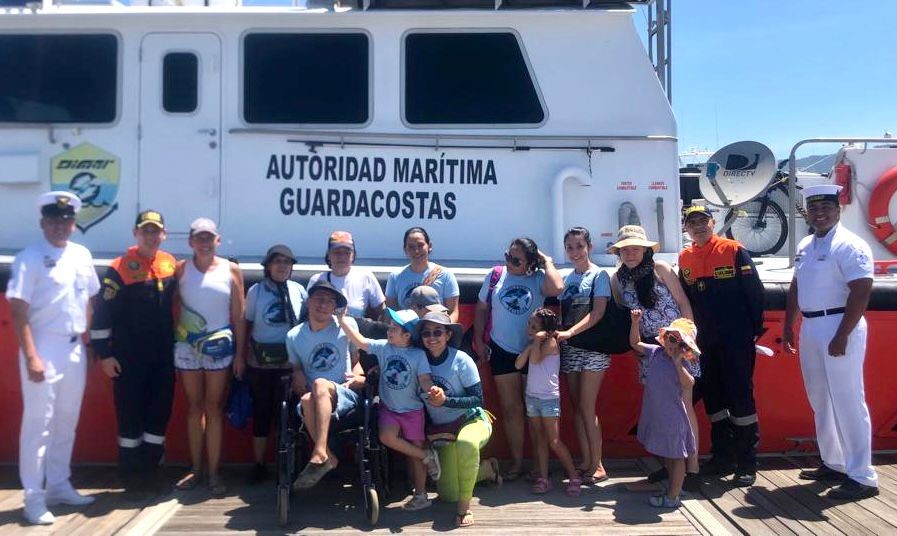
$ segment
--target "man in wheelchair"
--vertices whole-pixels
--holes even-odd
[[[308,433],[314,444],[308,463],[294,482],[294,489],[305,489],[313,487],[327,473],[337,467],[338,458],[328,445],[331,421],[345,417],[357,407],[360,401],[358,390],[363,388],[365,381],[364,373],[358,359],[358,353],[347,337],[334,316],[337,310],[346,307],[347,301],[343,294],[325,280],[321,278],[308,291],[308,320],[290,330],[285,339],[289,358],[294,367],[292,389],[300,398],[301,413]],[[355,322],[350,318],[346,322]]]

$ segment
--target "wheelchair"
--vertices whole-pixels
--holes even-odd
[[[381,500],[389,495],[388,482],[388,449],[379,442],[376,412],[377,400],[375,388],[379,379],[376,370],[370,370],[367,375],[366,384],[358,406],[341,419],[332,421],[330,433],[331,450],[342,453],[346,440],[352,443],[359,476],[362,504],[367,522],[373,527],[379,520]],[[291,376],[285,375],[281,380],[286,395],[281,402],[278,428],[276,460],[277,464],[276,495],[276,506],[279,523],[283,526],[289,522],[290,505],[293,492],[292,484],[307,461],[311,445],[311,438],[304,429],[298,410],[299,400],[291,390]]]

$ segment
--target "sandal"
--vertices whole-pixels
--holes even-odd
[[[474,524],[474,518],[472,512],[468,510],[462,514],[463,513],[456,514],[456,527],[460,528],[469,527]]]
[[[679,499],[672,499],[665,494],[656,495],[649,498],[649,505],[659,508],[678,508],[682,505]]]
[[[192,470],[187,473],[175,484],[175,488],[182,491],[191,490],[197,487],[203,474],[199,471]]]
[[[606,471],[602,468],[600,473],[596,472],[589,477],[594,485],[595,484],[609,480],[609,477]]]
[[[223,497],[227,491],[227,487],[223,481],[220,475],[210,475],[208,485],[210,492],[213,497],[218,498]]]
[[[569,497],[579,497],[581,493],[582,479],[574,477],[569,479],[568,483],[565,489],[565,494]]]
[[[553,487],[550,481],[545,478],[539,477],[536,481],[531,488],[531,493],[539,495],[545,494],[550,491]]]
[[[504,477],[504,481],[511,482],[518,480],[522,476],[522,471],[521,467],[516,469],[511,469],[506,473]]]

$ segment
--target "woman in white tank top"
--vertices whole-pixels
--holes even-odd
[[[243,278],[238,265],[215,255],[221,240],[216,224],[207,218],[198,218],[191,225],[188,243],[193,250],[193,257],[178,264],[177,271],[180,312],[176,328],[175,365],[179,372],[188,403],[187,429],[192,465],[191,469],[177,484],[178,489],[192,489],[200,482],[203,471],[202,448],[205,442],[208,456],[209,487],[213,496],[222,496],[227,490],[219,474],[223,432],[223,413],[233,361],[243,362],[245,347],[245,325],[242,321],[244,304]]]

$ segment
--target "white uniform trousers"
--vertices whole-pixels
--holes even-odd
[[[75,436],[86,380],[86,357],[80,335],[74,342],[71,336],[53,335],[34,333],[34,340],[38,354],[44,362],[45,380],[38,383],[29,381],[23,355],[20,351],[20,373],[24,405],[19,448],[19,465],[20,477],[25,493],[26,504],[32,501],[43,501],[45,490],[67,485],[70,475],[70,464]]]
[[[878,486],[877,476],[871,464],[871,422],[864,391],[863,367],[866,349],[867,327],[865,319],[861,319],[849,336],[845,356],[833,357],[828,354],[828,346],[844,315],[837,314],[827,316],[803,319],[800,331],[800,362],[805,388],[814,413],[817,441],[823,463],[830,468],[845,473],[858,483],[870,486]]]

